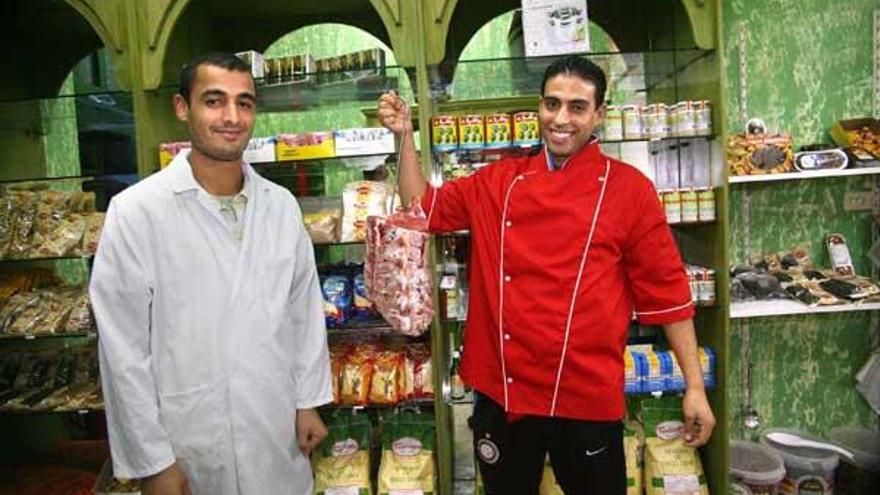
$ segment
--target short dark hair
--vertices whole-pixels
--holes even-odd
[[[251,73],[251,69],[249,65],[233,53],[223,52],[211,52],[194,57],[182,67],[179,79],[179,93],[188,103],[190,100],[191,90],[198,68],[202,66],[212,66],[221,68],[232,71]]]
[[[574,75],[594,84],[596,89],[596,101],[595,103],[597,108],[603,104],[607,85],[606,75],[600,67],[586,57],[571,55],[559,59],[550,64],[545,71],[541,87],[541,96],[543,96],[546,86],[548,80],[560,74],[570,75]]]

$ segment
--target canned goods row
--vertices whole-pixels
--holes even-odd
[[[605,122],[602,131],[602,139],[606,141],[637,139],[648,139],[672,137],[703,136],[712,134],[712,106],[710,100],[684,101],[670,105],[659,103],[642,106],[633,104],[620,106],[607,106]]]
[[[514,146],[535,146],[541,143],[538,113],[525,111],[513,113],[470,114],[458,116],[448,115],[435,115],[431,121],[432,151],[451,151],[459,149],[473,149],[500,148]]]
[[[277,84],[295,82],[310,82],[314,80],[314,73],[316,69],[314,58],[309,54],[301,54],[297,55],[278,57],[263,60],[264,84]]]
[[[309,54],[301,54],[271,58],[263,61],[264,84],[278,84],[294,82],[305,82],[322,84],[374,74],[381,73],[385,70],[385,55],[383,50],[377,48],[316,60]]]
[[[669,224],[700,222],[710,222],[716,220],[715,197],[714,188],[693,188],[691,189],[658,191],[660,201],[663,206]]]
[[[664,350],[656,351],[652,349],[642,350],[628,346],[625,355],[625,390],[626,394],[665,392],[679,392],[685,389],[685,383],[683,374],[674,353]],[[699,347],[698,352],[705,386],[710,389],[716,386],[716,356],[712,347]]]
[[[698,305],[708,306],[709,305],[714,305],[716,298],[715,270],[703,267],[691,265],[686,265],[686,271],[692,296],[692,300]]]

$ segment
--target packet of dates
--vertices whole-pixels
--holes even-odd
[[[368,296],[375,304],[377,309],[392,328],[406,335],[417,336],[425,332],[432,320],[434,312],[432,298],[432,275],[427,259],[428,235],[426,215],[415,200],[409,209],[403,209],[389,216],[369,216],[367,222],[367,236],[364,275]]]

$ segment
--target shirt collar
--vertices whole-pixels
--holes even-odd
[[[172,181],[172,188],[174,193],[181,193],[189,191],[205,191],[195,178],[189,160],[190,150],[184,150],[177,154],[167,169],[171,175]],[[257,174],[246,162],[242,161],[242,170],[244,178],[244,183],[240,192],[235,195],[237,197],[240,195],[248,200],[254,197],[256,190]]]
[[[548,149],[546,145],[544,147],[546,159],[547,167],[549,171],[560,170],[564,167],[571,157],[562,163],[561,165],[557,164],[555,159]],[[587,148],[593,145],[598,143],[598,138],[594,133],[588,141],[582,148],[575,152],[572,156],[579,154],[582,150]]]

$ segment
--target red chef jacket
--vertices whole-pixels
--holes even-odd
[[[558,170],[549,170],[546,149],[535,156],[500,160],[469,176],[445,183],[439,188],[429,187],[422,204],[433,233],[469,229],[472,237],[469,301],[461,373],[466,384],[504,406],[507,413],[606,421],[619,420],[624,416],[624,355],[628,326],[634,313],[643,324],[663,324],[689,319],[694,313],[689,286],[680,256],[652,183],[636,168],[603,155],[596,141],[584,146]]]

